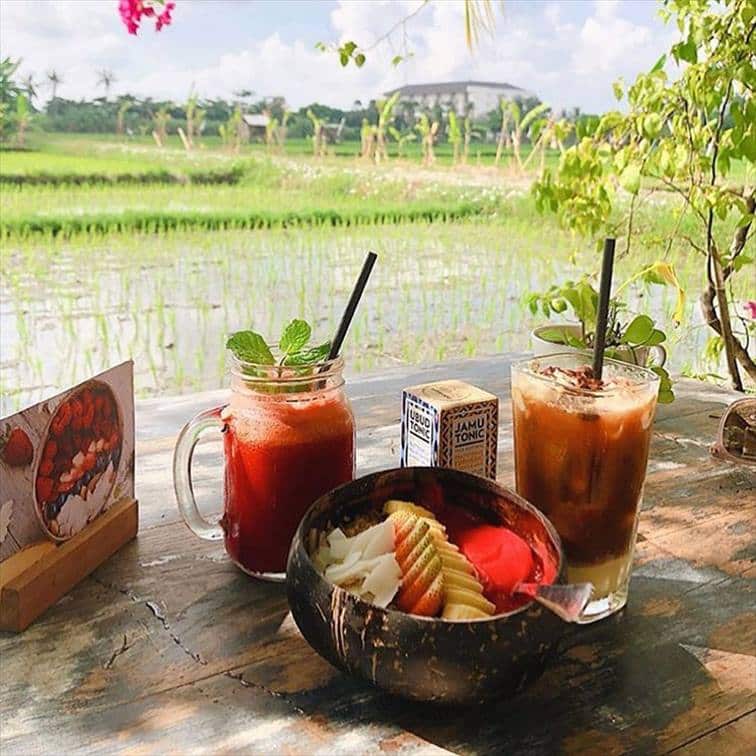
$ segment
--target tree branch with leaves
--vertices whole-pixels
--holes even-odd
[[[705,322],[716,334],[711,338],[720,340],[733,388],[743,390],[742,370],[756,383],[756,363],[748,348],[756,327],[739,314],[732,284],[736,273],[753,277],[754,257],[745,252],[753,234],[756,151],[756,105],[753,100],[756,73],[753,50],[756,39],[756,6],[749,0],[667,0],[661,11],[666,20],[675,22],[681,37],[648,73],[639,75],[627,91],[619,81],[614,87],[619,99],[626,99],[627,112],[611,111],[593,124],[568,148],[563,147],[557,169],[545,169],[533,188],[539,210],[555,212],[562,225],[587,236],[599,237],[617,229],[617,216],[629,196],[629,209],[619,224],[628,244],[636,234],[640,204],[673,194],[682,204],[672,238],[658,241],[669,255],[674,245],[700,257],[707,282],[700,301]],[[666,71],[675,65],[674,78]]]

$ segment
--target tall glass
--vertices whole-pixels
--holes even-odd
[[[606,359],[601,383],[590,378],[590,355],[575,353],[560,353],[519,363],[512,366],[512,389],[515,463],[517,492],[545,513],[558,531],[566,553],[569,582],[591,582],[596,590],[584,613],[584,623],[601,619],[621,609],[626,603],[659,383],[658,375],[647,369]]]
[[[187,524],[196,535],[207,540],[224,539],[228,555],[244,572],[266,579],[283,579],[289,547],[299,522],[310,504],[326,492],[353,479],[355,466],[355,435],[354,416],[344,390],[343,362],[340,358],[311,367],[290,368],[244,363],[229,355],[231,362],[231,392],[228,404],[202,412],[190,421],[179,435],[174,456],[174,484],[179,508]],[[198,511],[191,484],[191,462],[194,448],[201,434],[211,427],[223,431],[225,462],[224,489],[224,512],[219,524],[209,522]]]

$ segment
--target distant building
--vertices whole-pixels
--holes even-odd
[[[463,115],[469,112],[479,116],[499,108],[500,99],[524,99],[534,96],[532,92],[507,83],[502,83],[475,81],[459,81],[422,84],[412,84],[397,88],[385,93],[385,96],[390,97],[396,92],[400,93],[400,102],[413,102],[428,109],[438,105],[447,108],[453,107],[456,113]]]
[[[247,114],[243,115],[243,121],[246,127],[246,131],[245,140],[256,140],[265,141],[267,127],[270,121],[270,116],[266,114],[260,114]]]

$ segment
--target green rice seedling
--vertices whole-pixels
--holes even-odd
[[[441,223],[418,219],[410,231],[403,225],[281,228],[265,230],[176,230],[170,233],[125,232],[105,236],[91,231],[66,238],[42,234],[4,240],[4,264],[0,270],[0,307],[13,314],[10,338],[3,332],[3,360],[0,364],[3,409],[19,396],[30,397],[38,384],[61,385],[75,374],[77,381],[123,357],[132,356],[137,364],[136,387],[139,394],[221,386],[226,381],[222,345],[227,331],[246,326],[274,334],[298,310],[317,321],[324,338],[333,332],[364,249],[376,248],[380,262],[344,349],[351,372],[395,364],[397,359],[417,363],[528,348],[530,329],[540,322],[519,304],[523,292],[590,270],[596,253],[579,247],[546,220],[535,217],[526,201],[510,200],[505,214],[492,219],[485,215]],[[706,336],[692,296],[685,312],[690,325],[670,332],[672,369],[684,360],[698,373],[717,371],[703,356]],[[672,304],[656,290],[645,291],[641,306],[661,320]],[[693,293],[701,284],[697,267],[681,258],[677,270],[684,287]],[[77,201],[105,200],[131,189],[95,187]],[[641,245],[617,265],[630,271],[649,257]],[[178,200],[204,201],[208,187],[181,187]],[[222,187],[217,206],[238,196],[235,187]],[[73,346],[77,343],[91,348],[92,367]],[[660,211],[658,233],[663,234],[667,223]],[[41,355],[40,379],[32,355]],[[44,346],[50,342],[63,345],[61,350]],[[121,195],[136,203],[137,193]],[[53,191],[40,188],[46,198]]]

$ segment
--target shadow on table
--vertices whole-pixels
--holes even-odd
[[[714,726],[715,713],[725,710],[724,703],[742,701],[737,682],[712,678],[703,661],[709,634],[719,625],[730,626],[746,620],[744,607],[748,607],[748,590],[741,580],[690,592],[690,586],[677,581],[642,579],[634,581],[635,599],[633,607],[618,616],[592,626],[571,629],[560,656],[538,681],[516,698],[463,708],[414,703],[390,697],[342,675],[322,689],[291,697],[306,713],[350,725],[384,724],[401,727],[442,748],[466,753],[549,752],[566,749],[607,753],[631,750],[648,751],[669,743],[671,748]],[[660,610],[671,595],[679,596],[669,612]],[[738,652],[750,653],[746,647],[736,642]],[[691,645],[673,641],[684,635]]]

